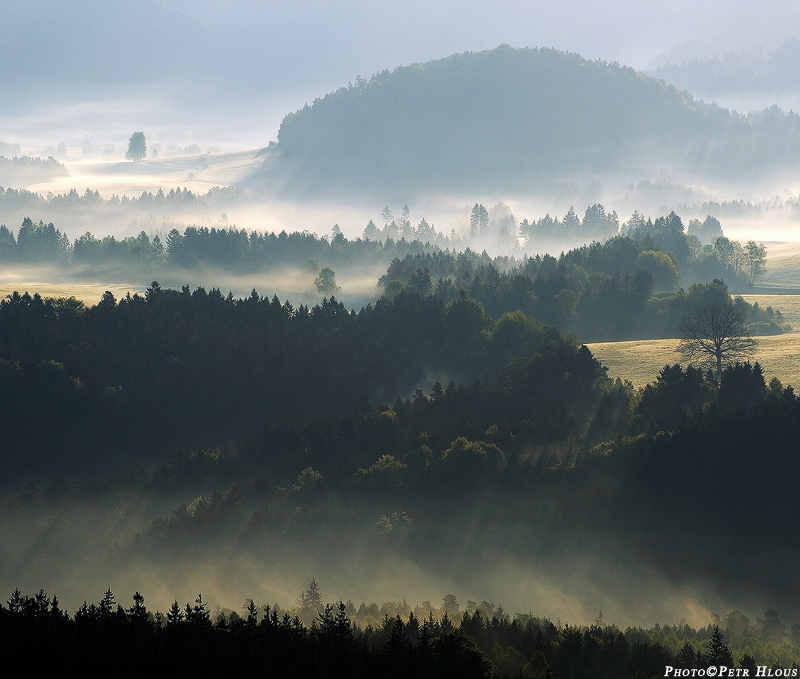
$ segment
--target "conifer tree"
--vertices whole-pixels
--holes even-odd
[[[714,625],[713,631],[704,658],[708,665],[717,667],[722,666],[729,667],[733,667],[733,660],[732,653],[723,639],[722,633],[718,625]]]

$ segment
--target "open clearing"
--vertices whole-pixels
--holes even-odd
[[[759,361],[764,369],[767,381],[776,376],[784,384],[800,386],[800,295],[779,294],[775,295],[741,295],[750,304],[758,303],[761,308],[771,307],[783,314],[785,321],[792,325],[794,332],[776,336],[756,337],[757,347],[753,360]],[[676,350],[679,339],[660,339],[586,344],[592,352],[609,370],[609,376],[631,381],[636,388],[641,387],[654,380],[666,364],[685,363]]]
[[[586,344],[592,352],[609,370],[609,377],[631,381],[637,389],[655,380],[661,369],[668,364],[685,363],[676,350],[679,340],[675,339],[660,339]],[[753,359],[762,365],[767,382],[776,376],[784,385],[800,386],[800,332],[793,332],[777,336],[757,337],[756,353]]]

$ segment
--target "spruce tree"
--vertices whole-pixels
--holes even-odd
[[[718,666],[733,667],[733,659],[731,651],[724,642],[721,630],[718,625],[714,625],[714,629],[705,654],[705,660],[709,666]]]

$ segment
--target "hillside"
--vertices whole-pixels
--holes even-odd
[[[398,68],[342,88],[285,117],[279,131],[278,142],[268,153],[267,169],[284,180],[290,193],[347,187],[365,189],[397,188],[486,189],[523,190],[542,185],[543,180],[612,174],[630,176],[656,172],[662,167],[735,181],[787,166],[800,148],[800,117],[774,110],[745,117],[695,100],[687,93],[624,66],[584,60],[581,56],[548,49],[519,49],[503,46],[487,52],[457,54],[440,60]]]

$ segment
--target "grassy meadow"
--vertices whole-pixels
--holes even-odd
[[[667,364],[684,363],[676,350],[679,340],[675,339],[661,339],[618,342],[596,343],[587,345],[592,352],[608,369],[611,377],[631,381],[636,388],[642,387],[656,378],[660,370]],[[778,336],[758,337],[754,360],[758,361],[764,369],[767,382],[776,376],[785,385],[800,386],[800,333],[794,332]]]
[[[27,292],[31,295],[38,294],[43,297],[74,297],[82,301],[88,306],[93,306],[99,302],[104,292],[108,290],[112,292],[117,299],[123,297],[128,293],[143,293],[144,288],[138,288],[116,284],[105,285],[96,283],[54,283],[31,281],[20,281],[16,282],[0,282],[0,300],[16,291],[22,294]]]
[[[800,242],[793,241],[787,242],[775,241],[764,243],[767,250],[767,269],[763,279],[759,283],[759,287],[767,288],[771,287],[800,290],[800,280],[797,275],[800,270]]]

